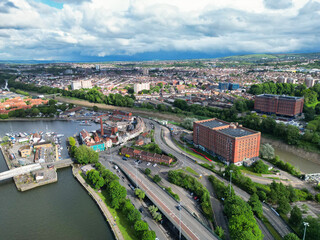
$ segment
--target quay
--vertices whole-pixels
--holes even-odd
[[[124,238],[121,233],[121,232],[112,215],[106,205],[101,199],[97,192],[88,185],[79,173],[80,169],[72,165],[72,172],[74,176],[83,187],[87,190],[89,194],[95,201],[99,207],[105,218],[108,222],[113,232],[116,239],[119,240],[124,240]]]
[[[54,162],[53,163],[35,164],[28,165],[17,168],[12,167],[9,159],[7,154],[1,145],[0,149],[9,170],[4,172],[0,173],[0,181],[3,180],[8,179],[12,177],[18,190],[23,192],[24,191],[30,190],[40,186],[46,185],[52,183],[57,182],[58,180],[56,169],[58,169],[71,166],[73,162],[70,158]],[[33,171],[41,171],[46,173],[49,178],[45,180],[37,182],[21,182],[20,177],[23,174],[27,174]],[[51,164],[55,167],[52,169],[48,169],[47,166]]]

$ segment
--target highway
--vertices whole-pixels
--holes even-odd
[[[178,164],[177,168],[181,168],[183,166],[188,166],[204,176],[213,175],[221,181],[222,181],[226,184],[229,184],[229,182],[218,175],[206,169],[195,163],[195,161],[202,161],[193,157],[193,156],[181,151],[176,145],[172,142],[169,129],[160,125],[154,121],[152,121],[155,127],[155,141],[165,152],[170,153],[177,157],[182,163]],[[282,237],[291,232],[289,228],[285,222],[265,204],[263,202],[263,211],[265,216],[269,221],[271,225],[275,228]],[[249,201],[250,195],[244,191],[237,187],[233,185],[234,190],[236,194],[246,201]],[[265,236],[269,236],[271,234],[267,231],[266,233],[266,228],[260,228]],[[162,130],[163,140],[161,136],[161,128]],[[151,122],[151,120],[144,120],[147,122]],[[163,138],[165,141],[164,143]]]
[[[145,175],[140,173],[140,171],[135,171],[135,168],[131,164],[124,161],[117,161],[118,166],[136,183],[138,184],[139,188],[143,190],[151,201],[155,204],[164,215],[178,228],[180,223],[179,216],[181,212],[181,231],[184,236],[188,239],[219,239],[214,235],[200,223],[189,213],[183,208],[179,211],[177,208],[177,202],[170,197],[158,186],[145,177]],[[135,178],[137,173],[137,179]]]

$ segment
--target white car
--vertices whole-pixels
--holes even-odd
[[[148,166],[152,163],[148,162],[150,163],[147,163],[147,167]]]
[[[158,164],[154,164],[153,167],[156,167],[157,165]]]

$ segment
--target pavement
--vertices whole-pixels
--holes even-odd
[[[206,169],[195,163],[195,161],[202,161],[182,151],[171,141],[170,131],[166,128],[153,121],[152,122],[155,126],[155,140],[158,145],[167,152],[172,154],[178,158],[181,162],[174,168],[180,168],[183,166],[188,166],[204,176],[212,175],[219,179],[219,180],[224,182],[225,184],[229,184],[229,182],[218,175]],[[289,228],[285,222],[274,212],[264,203],[263,206],[263,211],[265,216],[269,221],[271,225],[275,228],[282,237],[291,232]],[[246,201],[249,201],[250,195],[236,186],[233,186],[236,194]],[[215,214],[217,222],[219,226],[224,226],[217,220],[220,219],[223,223],[222,217],[217,217],[222,212],[217,209],[214,213]],[[270,235],[269,231],[265,228],[261,228],[262,232],[266,237]],[[161,132],[161,128],[163,136],[161,138]],[[207,177],[203,177],[204,180]],[[149,119],[145,121],[150,121]],[[210,188],[207,189],[210,191]]]

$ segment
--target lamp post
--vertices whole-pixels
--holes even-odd
[[[303,222],[303,223],[305,227],[304,229],[303,240],[305,240],[306,230],[306,229],[309,225],[309,223],[307,222]]]
[[[179,202],[179,240],[181,240],[181,202]]]
[[[230,196],[231,194],[231,186],[232,174],[233,170],[230,170]]]

